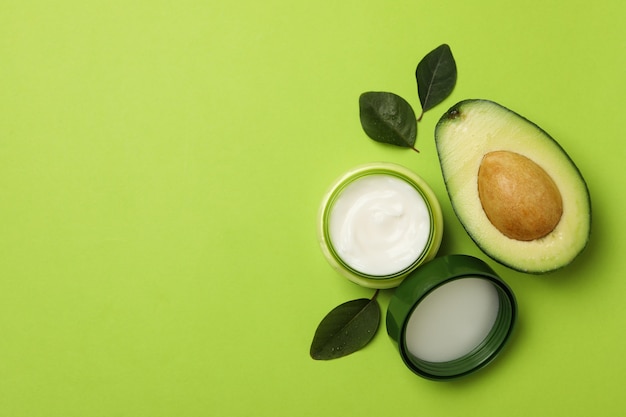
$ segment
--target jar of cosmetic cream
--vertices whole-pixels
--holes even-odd
[[[443,223],[440,205],[433,192],[423,179],[405,167],[396,164],[379,162],[359,166],[347,172],[335,181],[323,199],[319,213],[318,226],[318,236],[323,253],[330,264],[345,277],[360,285],[371,288],[392,288],[398,286],[406,276],[420,265],[435,257],[440,245],[443,231]]]

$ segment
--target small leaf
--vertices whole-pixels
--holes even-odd
[[[359,99],[360,115],[361,124],[366,134],[372,139],[376,141],[403,147],[413,147],[415,143],[417,134],[417,123],[414,111],[408,102],[396,94],[385,92],[368,92],[361,94]]]
[[[418,86],[418,93],[422,108],[422,113],[430,109],[440,103],[450,95],[456,83],[457,75],[457,70],[455,61],[449,46],[447,44],[443,44],[438,47],[426,55],[418,64],[416,71],[416,78]]]
[[[348,355],[361,349],[371,341],[379,326],[381,314],[379,305],[376,299],[377,292],[371,299],[357,299],[341,304],[328,313],[320,323],[315,333],[310,350],[311,358],[318,360],[327,360],[334,359]]]

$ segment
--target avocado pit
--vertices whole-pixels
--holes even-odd
[[[552,232],[560,221],[563,211],[563,204],[560,191],[548,173],[532,160],[518,153],[507,151],[496,151],[485,154],[481,162],[478,173],[478,192],[482,207],[490,222],[502,233],[512,239],[523,241],[529,241],[541,238]]]

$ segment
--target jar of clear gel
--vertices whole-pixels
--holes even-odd
[[[504,281],[484,262],[476,258],[464,255],[451,255],[435,259],[423,265],[410,274],[396,290],[388,307],[386,319],[387,332],[397,344],[402,359],[411,371],[423,377],[434,380],[448,380],[469,374],[489,364],[501,351],[512,333],[517,315],[517,307],[514,294]]]
[[[398,286],[406,276],[420,265],[435,257],[440,245],[443,231],[443,219],[440,206],[432,190],[421,177],[404,167],[396,164],[379,162],[359,166],[350,170],[335,181],[323,199],[319,213],[318,236],[323,253],[330,264],[341,274],[357,284],[371,288],[392,288]]]

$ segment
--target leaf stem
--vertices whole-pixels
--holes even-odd
[[[371,299],[371,301],[375,301],[380,291],[380,289],[376,289],[375,293],[374,294]]]
[[[422,109],[420,114],[417,118],[416,121],[419,122],[420,122],[424,114],[424,110]]]
[[[413,147],[410,148],[417,153],[421,153],[420,152],[417,148]]]

